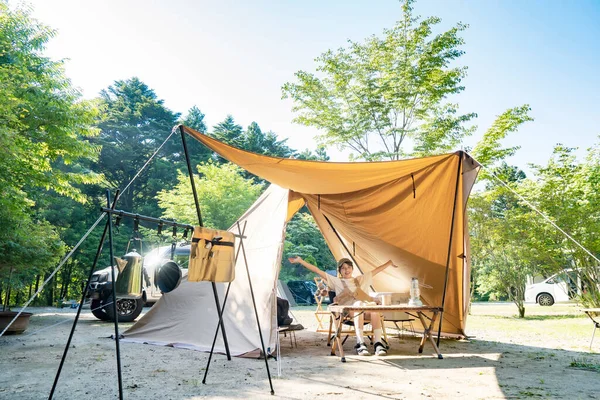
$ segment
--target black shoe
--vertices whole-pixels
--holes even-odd
[[[387,355],[387,350],[385,345],[380,342],[376,342],[374,346],[375,351],[375,355],[379,356],[383,356]]]
[[[358,355],[365,356],[369,356],[370,354],[365,343],[357,343],[355,346],[356,351]]]

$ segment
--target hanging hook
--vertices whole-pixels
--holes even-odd
[[[115,221],[113,226],[116,230],[117,234],[119,233],[120,224],[123,217],[123,213],[122,211],[116,216]]]

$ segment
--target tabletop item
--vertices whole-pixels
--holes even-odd
[[[418,279],[419,278],[413,277],[411,281],[409,305],[412,306],[422,306],[423,304],[421,300],[420,299],[420,291]]]

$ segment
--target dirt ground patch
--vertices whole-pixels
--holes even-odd
[[[349,355],[345,364],[329,354],[326,334],[315,333],[316,323],[312,308],[297,308],[292,313],[307,329],[297,332],[297,349],[291,346],[289,338],[281,337],[281,377],[275,360],[268,361],[276,396],[270,395],[264,360],[234,358],[231,362],[221,355],[213,356],[206,385],[201,383],[208,354],[187,350],[121,342],[122,373],[125,399],[275,398],[300,399],[318,398],[323,399],[410,399],[427,398],[444,399],[557,398],[582,399],[599,398],[598,383],[600,376],[597,368],[585,369],[571,367],[573,361],[594,366],[600,366],[600,337],[594,344],[595,352],[588,349],[593,324],[574,307],[554,308],[553,315],[544,315],[550,308],[535,308],[527,320],[513,318],[515,307],[510,304],[474,305],[468,324],[472,340],[443,340],[440,347],[445,359],[439,361],[427,343],[423,355],[417,353],[419,338],[391,339],[392,349],[387,357],[361,357],[352,355],[353,337],[343,346]],[[35,399],[48,397],[68,336],[76,310],[45,308],[34,308],[30,326],[23,335],[0,337],[0,399]],[[87,309],[83,311],[55,393],[55,399],[97,399],[118,398],[116,359],[114,342],[108,338],[114,331],[113,324],[97,321]],[[122,331],[132,324],[121,324]]]

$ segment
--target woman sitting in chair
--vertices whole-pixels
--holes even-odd
[[[372,277],[390,266],[396,267],[391,260],[369,272],[353,279],[353,265],[352,261],[346,258],[340,259],[337,264],[339,277],[335,277],[328,274],[297,256],[289,258],[289,262],[294,263],[298,263],[306,268],[322,277],[326,281],[328,286],[336,292],[336,296],[334,302],[341,305],[360,305],[364,302],[376,301],[366,293],[372,283]],[[382,342],[382,331],[380,315],[376,312],[367,313],[370,318],[370,322],[373,328],[374,340],[374,351],[376,355],[383,356],[387,354],[386,347]],[[358,354],[364,356],[370,355],[363,337],[363,331],[364,317],[362,312],[358,315],[354,316],[354,325],[357,341],[355,348]]]

